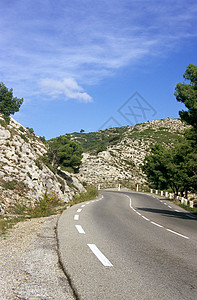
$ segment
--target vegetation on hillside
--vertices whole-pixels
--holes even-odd
[[[122,138],[124,133],[127,129],[127,127],[119,127],[115,128],[112,128],[100,131],[87,133],[83,132],[78,133],[76,132],[71,134],[67,134],[66,136],[67,138],[76,142],[82,147],[84,152],[89,152],[98,153],[98,152],[106,150],[108,146],[113,145],[114,145],[120,142]]]
[[[13,89],[8,90],[8,89],[1,81],[0,86],[0,113],[2,113],[6,116],[10,116],[9,115],[19,111],[19,109],[23,102],[23,98],[21,98],[13,97]]]
[[[151,153],[146,156],[142,169],[146,173],[150,187],[158,189],[171,190],[178,195],[179,192],[186,197],[188,191],[197,193],[197,115],[197,66],[190,64],[187,68],[183,76],[185,80],[190,80],[189,84],[185,83],[178,83],[175,90],[175,95],[178,101],[184,103],[187,109],[186,111],[183,110],[179,112],[182,121],[193,126],[185,131],[184,137],[179,139],[171,148],[167,148],[159,144],[156,145],[151,148]]]
[[[144,124],[138,124],[133,127],[128,126],[112,128],[100,131],[87,133],[77,133],[77,132],[70,134],[65,135],[67,138],[74,141],[79,144],[82,148],[84,152],[89,152],[93,154],[98,154],[99,152],[107,150],[108,147],[113,146],[119,144],[126,138],[134,140],[143,140],[153,144],[158,143],[164,144],[174,143],[182,134],[179,132],[170,132],[168,128],[162,127],[157,128],[153,128],[146,123]]]
[[[64,136],[59,136],[59,137],[51,139],[48,143],[49,146],[48,151],[44,159],[45,163],[49,164],[56,170],[59,166],[64,170],[77,173],[81,162],[83,149],[75,142],[70,140]]]
[[[66,203],[60,200],[55,193],[49,193],[46,191],[42,194],[39,200],[32,206],[27,206],[23,201],[19,199],[13,204],[9,208],[9,210],[6,216],[0,216],[0,235],[6,233],[7,229],[12,228],[12,226],[21,221],[32,218],[36,218],[45,217],[56,214],[60,213],[68,207],[78,203],[95,199],[98,194],[98,190],[94,187],[87,187],[87,192],[77,194],[70,202]]]

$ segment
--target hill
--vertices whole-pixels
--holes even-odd
[[[72,199],[74,194],[85,190],[83,186],[101,184],[101,188],[116,186],[120,184],[127,186],[131,188],[138,184],[145,187],[146,183],[146,176],[142,173],[141,166],[146,155],[150,150],[151,144],[160,143],[171,146],[182,134],[184,130],[187,126],[178,119],[170,119],[158,120],[136,125],[132,127],[129,126],[109,129],[90,133],[73,133],[65,136],[68,138],[80,144],[84,150],[82,164],[77,174],[71,174],[65,171],[59,169],[57,173],[50,169],[43,159],[44,154],[47,152],[48,144],[30,130],[11,118],[9,124],[6,123],[2,115],[0,115],[0,212],[4,213],[9,206],[18,201],[22,201],[27,205],[34,205],[45,191],[56,194],[58,198],[66,202]]]
[[[40,198],[42,194],[46,191],[49,193],[55,193],[60,200],[67,202],[72,199],[73,195],[77,192],[84,191],[84,188],[74,175],[59,170],[59,174],[54,174],[42,160],[43,155],[47,152],[47,144],[42,141],[44,140],[30,131],[30,130],[23,126],[12,118],[10,120],[9,124],[6,123],[2,115],[0,113],[0,213],[4,213],[7,209],[10,206],[17,201],[21,201],[26,205],[34,205]]]
[[[186,125],[178,119],[172,119],[169,118],[161,120],[157,120],[136,125],[132,127],[130,126],[113,128],[90,133],[73,133],[66,136],[78,143],[83,147],[84,151],[82,162],[78,176],[79,180],[88,184],[101,184],[101,187],[116,186],[122,184],[129,187],[133,187],[137,184],[146,187],[146,177],[143,173],[140,167],[143,163],[145,156],[150,150],[150,146],[157,143],[169,146],[175,143],[175,142],[183,133],[188,126]]]

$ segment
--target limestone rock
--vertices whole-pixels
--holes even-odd
[[[40,137],[28,131],[28,129],[23,126],[12,118],[9,125],[5,125],[4,122],[0,122],[0,213],[5,213],[6,207],[19,198],[27,203],[35,203],[45,191],[56,193],[60,199],[67,203],[73,196],[76,192],[84,191],[84,188],[75,175],[67,173],[67,178],[65,179],[54,173],[42,162],[42,157],[47,151],[46,145],[41,141]],[[0,119],[3,120],[3,119],[0,114]],[[68,183],[72,181],[72,185]]]

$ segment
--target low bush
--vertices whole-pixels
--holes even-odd
[[[39,200],[34,206],[35,207],[28,208],[28,210],[27,212],[29,216],[33,218],[40,217],[44,217],[48,216],[53,215],[56,210],[55,208],[59,206],[64,206],[64,203],[59,199],[55,193],[50,194],[46,191]]]
[[[71,206],[78,203],[87,201],[95,199],[98,195],[98,191],[95,187],[91,186],[89,186],[86,188],[87,192],[83,192],[78,194],[73,197],[73,198],[69,203]]]

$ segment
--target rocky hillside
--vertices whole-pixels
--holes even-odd
[[[133,187],[137,184],[145,185],[146,178],[142,172],[140,167],[146,155],[150,150],[151,145],[158,142],[167,145],[173,144],[178,137],[182,135],[186,126],[178,119],[169,119],[160,120],[138,124],[133,127],[129,126],[104,130],[91,133],[75,133],[67,135],[68,138],[77,142],[83,147],[84,151],[82,163],[79,173],[74,175],[59,169],[58,174],[54,174],[43,161],[43,156],[47,151],[47,145],[41,138],[11,118],[10,123],[7,125],[2,115],[0,115],[0,212],[3,213],[9,205],[18,199],[22,200],[27,204],[34,204],[46,190],[50,193],[56,193],[59,198],[66,202],[71,199],[76,192],[85,191],[83,186],[100,184],[102,188],[115,186],[122,184],[129,187]]]
[[[71,199],[76,192],[82,191],[86,190],[75,176],[66,172],[59,170],[59,175],[55,174],[43,163],[42,158],[47,151],[46,145],[40,137],[31,132],[12,118],[11,119],[9,124],[7,124],[1,114],[0,116],[0,213],[3,213],[9,205],[18,199],[22,200],[27,204],[34,204],[46,190],[50,193],[55,192],[59,198],[66,202]]]
[[[150,145],[157,143],[161,143],[169,146],[175,142],[183,133],[184,130],[187,126],[178,119],[172,119],[168,118],[166,119],[153,121],[135,125],[134,127],[126,126],[128,127],[113,128],[93,133],[74,133],[70,135],[71,139],[76,141],[84,147],[85,151],[83,155],[83,162],[78,177],[81,181],[90,184],[101,184],[101,188],[109,186],[116,186],[121,183],[130,187],[135,187],[136,184],[145,185],[146,179],[140,168],[146,155],[150,150]]]

